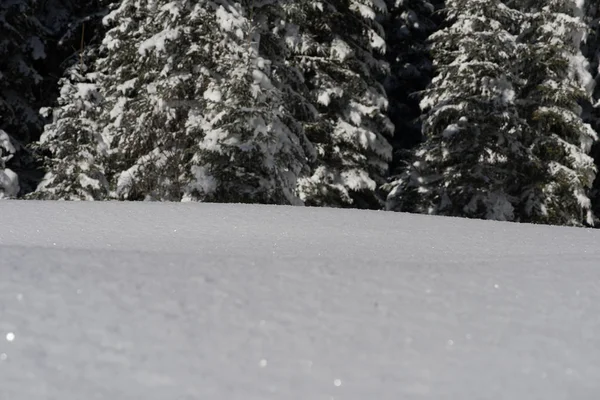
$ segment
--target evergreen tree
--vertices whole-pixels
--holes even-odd
[[[586,4],[586,21],[590,27],[589,34],[586,38],[583,48],[584,53],[590,65],[589,69],[594,80],[594,92],[593,90],[591,101],[584,103],[583,112],[584,121],[590,124],[595,132],[600,132],[600,5],[594,1],[588,1]],[[600,216],[600,176],[597,175],[590,195],[592,203],[592,209],[596,217]],[[591,154],[595,161],[596,171],[600,166],[600,142],[597,140],[592,148]]]
[[[14,197],[19,193],[19,187],[18,176],[10,169],[6,167],[7,162],[13,158],[16,151],[10,137],[8,135],[5,131],[0,130],[0,199]]]
[[[519,96],[520,112],[528,122],[532,131],[530,146],[533,167],[529,176],[529,182],[522,195],[522,220],[561,225],[594,224],[588,193],[594,181],[596,169],[592,159],[588,154],[597,136],[593,129],[582,120],[581,102],[589,100],[594,82],[586,69],[587,63],[580,50],[581,42],[588,28],[583,20],[583,1],[565,0],[553,0],[549,1],[534,0],[520,4],[528,19],[521,37],[527,46],[524,55],[523,76],[527,83]]]
[[[421,128],[421,110],[419,106],[420,94],[430,83],[433,73],[433,67],[427,39],[439,26],[441,13],[442,1],[426,0],[386,0],[390,14],[385,20],[385,30],[387,46],[387,59],[390,65],[390,72],[385,79],[385,85],[390,104],[388,113],[395,127],[395,132],[393,141],[394,155],[391,167],[392,172],[396,171],[398,167],[406,162],[410,155],[410,150],[422,141]]]
[[[436,75],[420,105],[426,112],[423,128],[425,140],[416,150],[412,165],[394,181],[388,198],[387,209],[500,220],[515,220],[515,209],[523,182],[523,170],[528,168],[528,150],[522,143],[527,132],[526,124],[518,115],[515,96],[519,88],[518,56],[520,47],[515,34],[521,21],[519,13],[507,7],[500,0],[448,0],[445,7],[449,26],[431,35],[431,46],[434,57]]]
[[[124,0],[105,20],[111,27],[103,43],[102,54],[94,64],[93,72],[79,78],[90,82],[90,86],[65,89],[67,100],[51,125],[46,130],[42,146],[53,154],[48,177],[39,190],[41,196],[56,197],[223,201],[295,204],[299,201],[295,193],[296,178],[308,167],[300,126],[295,123],[285,103],[282,88],[271,68],[271,61],[261,55],[261,27],[254,23],[252,2],[212,1],[142,1]],[[69,146],[80,150],[70,159],[58,149]]]
[[[45,166],[49,169],[35,193],[30,194],[31,198],[51,199],[90,200],[107,198],[108,192],[108,183],[105,176],[105,167],[107,155],[107,147],[99,134],[97,119],[100,113],[102,99],[96,84],[96,74],[87,72],[88,66],[82,62],[68,68],[67,75],[59,83],[61,91],[57,107],[51,110],[53,121],[47,125],[36,148],[46,154]],[[91,48],[85,52],[87,57],[92,53]]]
[[[33,141],[37,140],[42,131],[45,120],[38,112],[41,107],[53,104],[58,94],[57,80],[62,73],[65,57],[74,53],[72,46],[81,44],[79,37],[73,39],[73,34],[83,22],[94,18],[84,13],[91,13],[98,0],[77,1],[73,0],[17,0],[0,3],[0,97],[0,127],[3,131],[0,148],[0,169],[11,168],[11,172],[6,169],[0,178],[0,190],[3,196],[16,196],[18,192],[27,193],[33,190],[40,178],[39,168],[28,146]]]
[[[110,0],[93,0],[75,3],[67,1],[56,0],[45,3],[46,17],[45,23],[52,28],[56,40],[52,49],[55,56],[52,66],[58,71],[68,65],[63,76],[56,84],[60,92],[54,107],[43,107],[40,114],[50,118],[41,137],[41,143],[30,146],[45,158],[44,167],[50,169],[35,192],[28,195],[29,198],[92,199],[105,197],[109,191],[100,159],[106,155],[106,148],[102,146],[97,130],[96,120],[101,106],[101,97],[95,84],[97,76],[92,69],[99,52],[99,47],[104,35],[101,21],[114,2]],[[78,178],[72,180],[72,175]]]
[[[384,0],[326,0],[322,1],[302,0],[287,0],[279,2],[284,14],[285,25],[278,30],[288,49],[288,62],[299,72],[293,90],[304,100],[295,110],[295,115],[303,125],[307,136],[316,149],[316,158],[311,175],[301,179],[299,183],[300,197],[309,205],[344,207],[380,208],[381,204],[376,188],[384,182],[391,157],[391,147],[388,141],[393,131],[393,125],[385,114],[388,104],[384,89],[378,81],[389,69],[384,59],[385,45],[383,28],[378,21],[386,12]]]
[[[36,111],[40,105],[40,89],[43,82],[43,77],[38,70],[39,63],[46,57],[45,38],[47,31],[36,17],[36,2],[31,0],[0,1],[0,197],[15,197],[19,191],[19,185],[17,174],[26,169],[31,160],[25,146],[42,126],[42,119]]]

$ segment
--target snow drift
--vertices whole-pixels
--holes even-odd
[[[391,399],[499,399],[522,400],[596,399],[600,388],[600,231],[488,222],[401,214],[283,207],[196,204],[30,202],[0,201],[0,399],[245,399]]]

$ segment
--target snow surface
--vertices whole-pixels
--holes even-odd
[[[501,223],[402,214],[285,207],[198,204],[38,202],[0,201],[0,400],[57,399],[66,400],[95,399],[333,399],[574,400],[597,399],[600,392],[600,231]]]

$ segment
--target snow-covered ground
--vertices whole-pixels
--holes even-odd
[[[455,400],[597,400],[600,395],[600,231],[500,223],[388,213],[281,207],[195,204],[22,202],[0,201],[0,400],[58,399],[213,400],[255,399],[368,400],[450,399]]]

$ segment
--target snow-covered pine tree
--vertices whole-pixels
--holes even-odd
[[[0,1],[0,197],[15,197],[20,190],[17,174],[27,169],[32,160],[25,147],[41,128],[43,119],[38,115],[37,110],[40,105],[40,88],[44,77],[38,72],[39,62],[46,57],[45,42],[46,29],[35,16],[36,1],[31,0]]]
[[[593,89],[593,81],[587,69],[587,63],[580,49],[582,40],[588,28],[583,19],[583,0],[534,0],[520,4],[529,19],[520,38],[528,46],[523,54],[522,73],[527,83],[519,95],[519,111],[527,121],[532,132],[530,146],[534,167],[529,173],[529,183],[522,194],[521,221],[562,225],[593,224],[593,217],[588,192],[593,184],[596,170],[592,158],[588,155],[597,136],[595,131],[581,119],[582,110],[580,103],[588,100]]]
[[[288,63],[297,69],[299,76],[296,92],[308,100],[309,107],[297,107],[295,116],[303,123],[308,138],[316,148],[317,156],[311,175],[301,179],[298,185],[301,197],[306,204],[339,207],[379,208],[382,204],[376,190],[385,180],[391,155],[391,147],[388,140],[393,131],[393,125],[385,114],[388,104],[384,88],[378,81],[389,69],[384,59],[385,45],[383,28],[379,21],[387,9],[384,0],[286,0],[279,3],[284,13],[285,26],[278,30],[288,46]]]
[[[585,20],[588,24],[590,28],[589,34],[584,43],[583,52],[590,64],[590,71],[595,83],[593,94],[590,102],[584,102],[583,118],[585,122],[590,124],[596,133],[600,132],[600,3],[593,1],[587,1],[585,5]],[[600,175],[597,175],[590,193],[590,198],[592,202],[592,209],[596,217],[600,216]],[[592,149],[591,154],[595,161],[597,171],[600,167],[600,141],[596,141]]]
[[[0,177],[0,192],[5,196],[27,193],[32,191],[41,177],[39,166],[28,146],[32,140],[37,140],[43,128],[44,118],[38,113],[39,107],[52,105],[58,95],[57,82],[64,66],[64,57],[74,52],[71,47],[74,43],[65,39],[65,32],[74,31],[75,21],[90,19],[85,13],[91,12],[93,5],[102,0],[47,0],[43,1],[29,0],[0,1],[0,127],[3,131],[0,148],[0,169],[9,168],[13,171],[5,170]],[[78,36],[76,45],[79,46],[80,41]]]
[[[203,129],[203,136],[196,146],[196,154],[193,158],[192,191],[185,194],[199,200],[270,203],[281,204],[303,204],[297,195],[296,184],[299,177],[307,174],[309,170],[308,161],[313,150],[305,136],[302,127],[296,120],[290,108],[295,106],[289,102],[287,82],[283,79],[289,73],[280,58],[284,50],[282,41],[271,41],[269,16],[276,1],[265,1],[245,0],[240,2],[224,1],[217,2],[217,27],[207,25],[207,31],[220,30],[222,36],[221,43],[205,56],[212,56],[205,65],[207,85],[203,95],[205,102],[202,110],[197,110],[193,117],[204,119],[197,127],[188,126],[191,130]],[[202,185],[212,179],[220,182],[211,194]],[[194,125],[200,123],[193,118]]]
[[[45,125],[40,141],[31,146],[43,160],[42,164],[47,173],[35,192],[28,194],[28,198],[83,200],[101,199],[108,197],[108,183],[104,175],[107,149],[98,132],[97,120],[100,110],[101,98],[96,85],[97,75],[93,70],[99,51],[99,47],[104,34],[101,21],[106,14],[114,0],[92,0],[76,3],[65,0],[54,0],[44,4],[45,23],[52,29],[53,35],[57,40],[53,44],[52,51],[55,57],[52,67],[59,69],[67,65],[64,75],[58,82],[59,94],[54,107],[43,107],[40,113],[50,118],[49,123]]]
[[[388,113],[395,127],[395,132],[392,142],[394,150],[393,162],[390,167],[392,173],[410,157],[410,150],[422,141],[421,126],[421,110],[419,106],[420,92],[426,88],[431,81],[433,69],[427,38],[439,27],[440,21],[442,1],[438,0],[386,0],[389,14],[385,19],[384,25],[387,45],[387,59],[390,65],[390,72],[384,82],[390,105]]]
[[[18,177],[15,172],[10,169],[5,164],[13,158],[16,151],[11,139],[5,131],[0,130],[0,199],[15,197],[19,191],[19,184]]]
[[[110,27],[103,42],[103,55],[95,62],[93,74],[84,78],[94,83],[93,90],[74,90],[71,98],[79,104],[85,95],[98,102],[93,108],[87,130],[80,130],[74,117],[59,132],[46,131],[58,144],[48,150],[56,152],[61,140],[78,149],[77,141],[85,137],[86,144],[76,162],[67,161],[73,168],[65,169],[58,157],[52,172],[54,178],[40,187],[40,192],[51,193],[58,186],[68,187],[74,182],[82,182],[79,160],[84,159],[83,168],[94,172],[94,177],[83,176],[84,188],[92,198],[104,198],[105,191],[96,191],[99,183],[108,183],[111,197],[123,199],[190,200],[229,202],[298,203],[295,188],[297,177],[307,166],[299,131],[284,103],[279,83],[271,78],[270,61],[260,55],[260,27],[253,22],[253,1],[234,2],[229,0],[201,1],[174,0],[142,1],[125,0],[104,19]],[[61,170],[71,171],[57,178]],[[77,133],[74,137],[68,134],[69,130]],[[59,115],[54,125],[61,124]],[[84,110],[78,115],[88,117]]]
[[[86,63],[77,63],[68,69],[65,77],[60,80],[61,91],[57,106],[52,109],[52,122],[46,125],[39,143],[34,147],[41,153],[46,154],[44,165],[47,171],[37,190],[28,197],[42,199],[93,200],[108,198],[109,186],[105,175],[108,156],[108,147],[99,133],[98,118],[100,114],[102,99],[96,83],[97,75],[89,71]],[[84,52],[86,56],[91,55],[93,51],[91,47]]]
[[[446,7],[448,26],[430,36],[436,74],[420,105],[426,112],[423,129],[425,140],[416,150],[414,163],[393,183],[393,190],[389,193],[387,208],[394,210],[500,220],[515,220],[514,209],[522,183],[520,169],[527,167],[527,149],[520,143],[527,128],[518,114],[514,100],[519,85],[517,59],[519,45],[514,33],[519,25],[519,13],[507,7],[499,0],[447,0]]]

